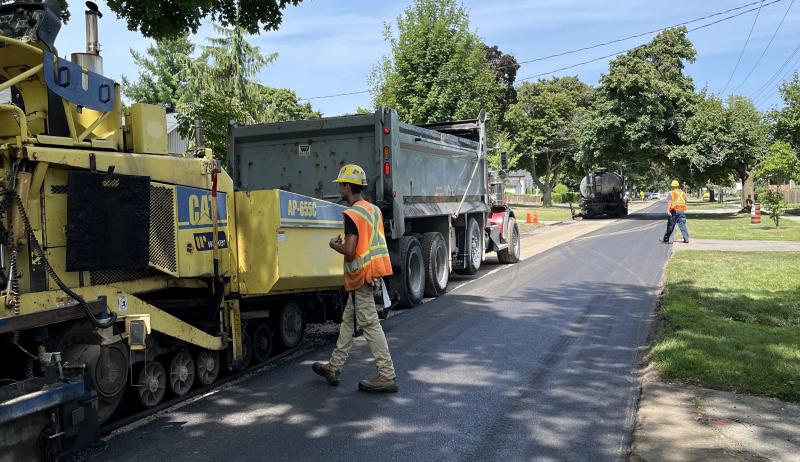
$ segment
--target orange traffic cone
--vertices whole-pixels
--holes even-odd
[[[534,211],[533,220],[533,224],[539,224],[538,213],[535,209]]]
[[[533,220],[530,209],[529,211],[528,209],[526,216],[526,224],[533,224]]]

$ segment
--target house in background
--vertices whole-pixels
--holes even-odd
[[[533,190],[534,186],[533,180],[531,175],[528,171],[522,170],[517,170],[515,171],[508,172],[505,182],[506,186],[506,192],[510,194],[525,194]]]
[[[178,129],[179,124],[175,114],[173,113],[167,113],[166,117],[168,144],[168,153],[171,155],[183,155],[188,150],[190,143],[189,137],[182,137]]]

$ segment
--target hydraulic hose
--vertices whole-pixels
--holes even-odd
[[[103,329],[108,328],[113,326],[117,319],[117,315],[114,311],[110,312],[110,318],[105,320],[98,320],[84,299],[69,288],[60,278],[50,264],[32,228],[23,203],[21,197],[14,191],[9,192],[13,195],[13,199],[20,213],[24,226],[29,238],[29,242],[36,256],[40,258],[44,264],[47,273],[60,289],[77,302],[83,310],[87,319],[97,328]]]

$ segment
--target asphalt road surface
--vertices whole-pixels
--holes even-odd
[[[330,387],[310,370],[311,362],[328,360],[331,344],[154,420],[149,424],[114,437],[91,460],[113,461],[296,460],[344,461],[349,460],[481,460],[604,461],[626,459],[639,392],[637,374],[669,247],[656,241],[664,232],[663,203],[652,208],[512,266],[488,263],[488,274],[435,300],[384,321],[401,391],[390,396],[357,392],[357,380],[376,375],[369,350],[362,337],[357,341],[338,387]]]

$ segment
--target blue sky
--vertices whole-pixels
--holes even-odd
[[[369,71],[389,50],[383,39],[384,22],[394,22],[412,0],[304,0],[299,6],[287,8],[281,29],[251,37],[264,53],[278,52],[277,62],[263,70],[259,78],[266,85],[291,88],[303,98],[366,90]],[[470,13],[472,27],[485,42],[515,56],[522,61],[603,42],[685,21],[749,3],[754,0],[463,0]],[[765,48],[792,0],[783,0],[762,9],[745,53],[726,93],[738,88],[737,93],[755,97],[760,110],[780,103],[776,84],[769,85],[767,91],[757,92],[775,73],[800,44],[800,2],[792,7],[781,28],[761,62],[747,80],[743,80]],[[686,68],[698,88],[705,86],[719,94],[730,78],[755,17],[753,12],[689,34],[698,51],[698,59]],[[123,74],[134,78],[139,72],[130,58],[129,47],[144,52],[150,41],[133,32],[100,1],[100,9],[106,13],[99,28],[106,75],[118,80]],[[519,79],[603,56],[645,43],[652,35],[596,49],[524,65],[518,73]],[[61,31],[58,46],[61,56],[84,48],[83,1],[71,0],[72,21]],[[352,112],[359,106],[370,107],[370,95],[362,94],[314,100],[312,104],[329,116]],[[576,76],[593,85],[607,69],[608,59],[554,74]],[[193,40],[201,44],[212,31],[206,23]],[[800,66],[799,52],[779,77]]]

